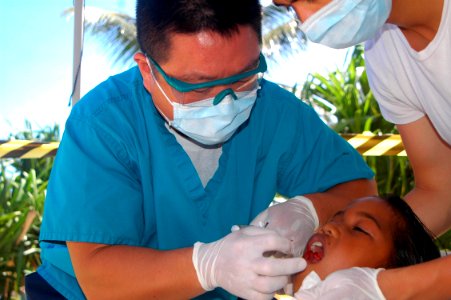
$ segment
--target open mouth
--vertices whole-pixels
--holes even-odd
[[[324,242],[322,237],[316,234],[311,237],[307,244],[306,248],[305,248],[303,257],[307,262],[312,264],[317,263],[323,259],[324,255]]]

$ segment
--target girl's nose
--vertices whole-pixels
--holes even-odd
[[[330,222],[328,223],[327,223],[320,228],[319,231],[320,232],[327,235],[336,237],[339,233],[339,228],[338,230],[337,225],[331,222]]]

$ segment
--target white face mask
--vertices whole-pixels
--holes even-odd
[[[301,24],[300,29],[305,33],[309,40],[334,48],[346,48],[361,43],[374,36],[386,21],[391,10],[392,0],[333,0],[307,19],[304,23]]]
[[[159,89],[173,108],[173,121],[168,120],[169,125],[180,132],[200,143],[206,145],[214,145],[225,142],[233,135],[240,125],[248,119],[257,97],[258,87],[252,90],[243,92],[233,92],[232,90],[223,98],[221,102],[215,105],[213,103],[214,97],[187,104],[182,104],[171,101],[155,78],[154,79]],[[236,96],[235,100],[231,93]]]

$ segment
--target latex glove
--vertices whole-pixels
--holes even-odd
[[[292,242],[292,248],[290,252],[293,256],[301,256],[308,240],[319,225],[318,217],[315,209],[310,199],[302,196],[296,196],[296,197],[289,199],[285,202],[271,206],[259,214],[251,223],[251,225],[272,229],[276,231],[281,235],[291,240]]]
[[[263,252],[274,251],[286,252],[290,250],[290,241],[272,230],[249,226],[242,229],[234,231],[218,241],[206,244],[199,242],[195,243],[193,251],[193,263],[197,273],[198,279],[204,289],[209,290],[220,287],[237,296],[247,299],[271,299],[274,293],[282,288],[288,283],[290,275],[302,271],[306,266],[305,260],[301,258],[286,258],[282,259],[271,257],[264,257]]]
[[[327,300],[343,299],[350,300],[385,300],[385,298],[377,283],[377,274],[384,269],[360,268],[357,267],[353,268],[337,271],[327,276],[324,281],[309,289],[300,290],[295,293],[295,299],[310,300],[316,299]]]

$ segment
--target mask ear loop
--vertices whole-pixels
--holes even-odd
[[[146,56],[146,60],[148,65],[150,69],[150,72],[156,84],[160,91],[164,96],[167,102],[173,107],[174,107],[174,104],[169,98],[165,92],[160,85],[153,71],[153,69],[147,57]],[[167,122],[170,127],[173,121],[169,120],[169,118],[159,109],[157,105],[154,105]]]
[[[168,102],[169,103],[173,106],[174,104],[167,95],[164,90],[159,83],[153,71],[153,69],[150,64],[148,59],[146,58],[149,68],[150,68],[150,72],[156,84],[160,91],[165,97]]]

